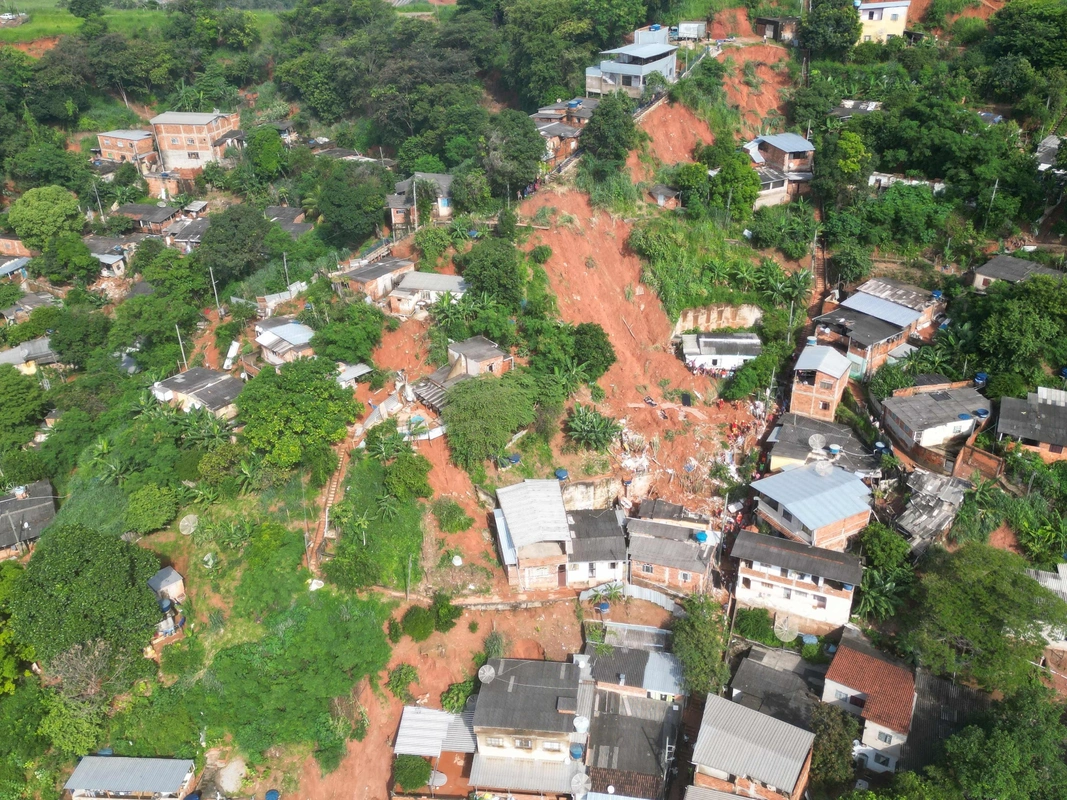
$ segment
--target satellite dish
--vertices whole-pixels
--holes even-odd
[[[166,202],[162,200],[161,200],[157,202],[156,206],[159,208],[166,208],[167,206]]]
[[[821,477],[826,477],[832,474],[834,468],[832,463],[828,461],[818,461],[814,468],[817,475]]]
[[[182,518],[179,524],[179,529],[182,534],[187,536],[190,535],[196,531],[198,524],[198,516],[195,514],[189,514]]]
[[[607,793],[610,794],[614,794],[615,792],[615,788],[612,784],[607,787]]]
[[[791,642],[795,640],[799,634],[799,630],[788,615],[776,615],[774,626],[774,632],[778,639],[784,642]]]
[[[477,675],[479,680],[483,684],[487,684],[492,682],[496,676],[496,672],[494,667],[488,664],[486,664],[479,668]]]
[[[579,715],[574,718],[573,724],[575,731],[579,733],[584,733],[589,730],[590,722],[589,718],[583,715]]]
[[[590,776],[584,773],[576,773],[571,780],[571,785],[572,793],[577,797],[583,796],[591,790],[592,786],[592,781]]]
[[[814,434],[809,437],[808,442],[809,446],[812,451],[818,451],[823,449],[826,444],[826,437],[822,434]]]
[[[463,560],[460,555],[456,555],[452,557],[451,563],[456,567],[461,567],[463,564]]]

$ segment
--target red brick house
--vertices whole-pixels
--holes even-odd
[[[141,130],[114,130],[98,134],[98,143],[101,155],[104,160],[116,162],[132,162],[153,163],[157,162],[157,156],[153,134],[149,131]]]
[[[848,359],[832,347],[809,344],[801,353],[794,368],[794,375],[788,411],[806,416],[832,422],[848,382],[851,364]]]
[[[1017,441],[1023,449],[1036,453],[1044,461],[1049,463],[1067,458],[1067,391],[1038,387],[1037,391],[1029,394],[1025,400],[1006,397],[1002,398],[997,428],[998,440],[1007,436]]]
[[[162,166],[164,170],[177,172],[181,177],[193,177],[202,170],[204,164],[221,160],[225,149],[224,135],[239,128],[239,115],[215,111],[208,113],[167,112],[154,117],[151,121],[157,145],[162,158]]]

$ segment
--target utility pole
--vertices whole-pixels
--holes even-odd
[[[406,600],[410,600],[410,581],[411,569],[412,557],[409,552],[409,556],[407,570],[407,577],[405,591],[406,596]]]
[[[287,254],[283,251],[283,267],[285,272],[286,282],[286,288],[288,289],[290,285],[290,281],[287,266]]]
[[[180,332],[179,326],[175,324],[176,331],[178,338],[180,349],[181,349],[182,359],[186,370],[188,370],[188,364],[185,353]]]
[[[216,282],[213,273],[213,269],[209,264],[209,272],[211,279],[214,297],[215,298],[219,321],[221,322],[223,315],[217,292]]]
[[[96,181],[93,181],[93,186],[98,208],[102,221],[106,222],[106,218],[103,213],[98,191],[98,185]]]

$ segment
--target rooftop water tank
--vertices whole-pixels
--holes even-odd
[[[576,761],[581,761],[584,753],[583,745],[576,743],[570,746],[569,753],[572,759]]]
[[[986,419],[990,413],[988,409],[981,408],[977,409],[973,412],[975,417],[979,419]]]
[[[702,544],[706,542],[708,538],[707,532],[703,531],[699,531],[695,533],[694,537],[697,542]]]
[[[573,109],[579,107],[581,103],[581,101],[577,99],[572,100],[568,101],[567,106],[568,108]]]
[[[806,342],[808,346],[817,346],[817,337],[813,335],[807,337]]]
[[[556,478],[560,481],[568,480],[569,474],[567,470],[561,468],[556,470],[554,474]]]
[[[972,419],[972,415],[965,413],[961,413],[957,416],[960,420],[967,421]]]
[[[977,388],[981,388],[985,386],[988,380],[988,374],[984,372],[979,372],[975,374],[974,383]],[[1061,375],[1063,372],[1061,370]]]
[[[828,447],[829,452],[832,456],[836,456],[840,454],[841,450],[841,445],[831,444]]]
[[[932,293],[932,297],[936,300],[940,300],[942,297],[942,291],[940,290],[933,290]]]
[[[661,25],[657,23],[655,23],[650,25],[650,31],[658,31],[661,29]]]

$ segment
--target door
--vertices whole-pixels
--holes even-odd
[[[567,564],[560,564],[557,571],[558,587],[567,587]]]

